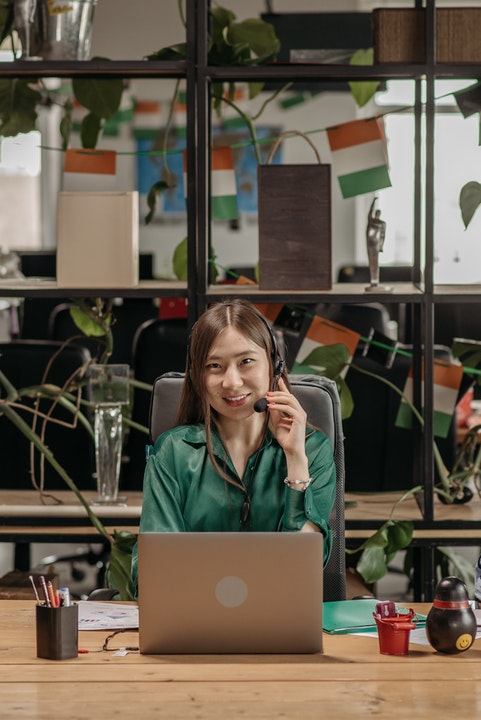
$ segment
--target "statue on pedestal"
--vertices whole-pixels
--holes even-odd
[[[371,290],[392,291],[392,287],[384,286],[379,286],[379,253],[383,251],[386,232],[386,222],[381,219],[381,211],[378,209],[374,210],[377,197],[375,197],[371,204],[368,215],[368,221],[366,231],[366,238],[370,275],[370,285],[366,287],[367,291]]]

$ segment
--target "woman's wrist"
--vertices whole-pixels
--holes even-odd
[[[299,491],[305,491],[309,486],[312,481],[312,477],[307,477],[303,479],[295,479],[288,476],[284,480],[285,485],[292,489]]]

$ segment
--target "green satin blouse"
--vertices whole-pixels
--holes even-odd
[[[158,438],[145,469],[140,532],[225,531],[299,531],[308,519],[319,527],[324,536],[324,559],[326,563],[330,553],[332,538],[328,521],[335,497],[336,475],[331,443],[321,432],[306,430],[306,450],[312,482],[304,493],[287,487],[284,483],[287,471],[285,454],[269,430],[260,449],[249,458],[243,477],[239,478],[215,428],[211,431],[214,456],[225,472],[246,488],[251,499],[250,517],[245,526],[241,527],[241,509],[246,497],[245,493],[219,476],[208,455],[204,424],[174,427]],[[133,553],[132,575],[135,585],[137,580],[137,546]]]

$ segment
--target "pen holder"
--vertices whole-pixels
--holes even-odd
[[[378,630],[380,653],[390,655],[406,655],[408,651],[410,631],[416,627],[415,612],[411,609],[409,613],[397,614],[392,617],[381,617],[378,613],[373,613]]]
[[[37,657],[54,660],[61,660],[78,657],[78,605],[74,604],[68,606],[55,608],[42,605],[36,605],[36,633]]]

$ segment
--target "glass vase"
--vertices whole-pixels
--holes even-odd
[[[122,447],[122,404],[113,405],[97,405],[95,409],[94,434],[95,442],[97,484],[98,495],[93,502],[100,503],[118,503],[118,494]]]
[[[95,405],[94,432],[96,462],[97,496],[92,500],[92,504],[124,504],[127,498],[118,496],[123,441],[122,412],[122,407],[128,403],[129,395],[128,381],[129,373],[129,366],[125,364],[114,365],[92,365],[89,370],[90,380],[91,398]]]

